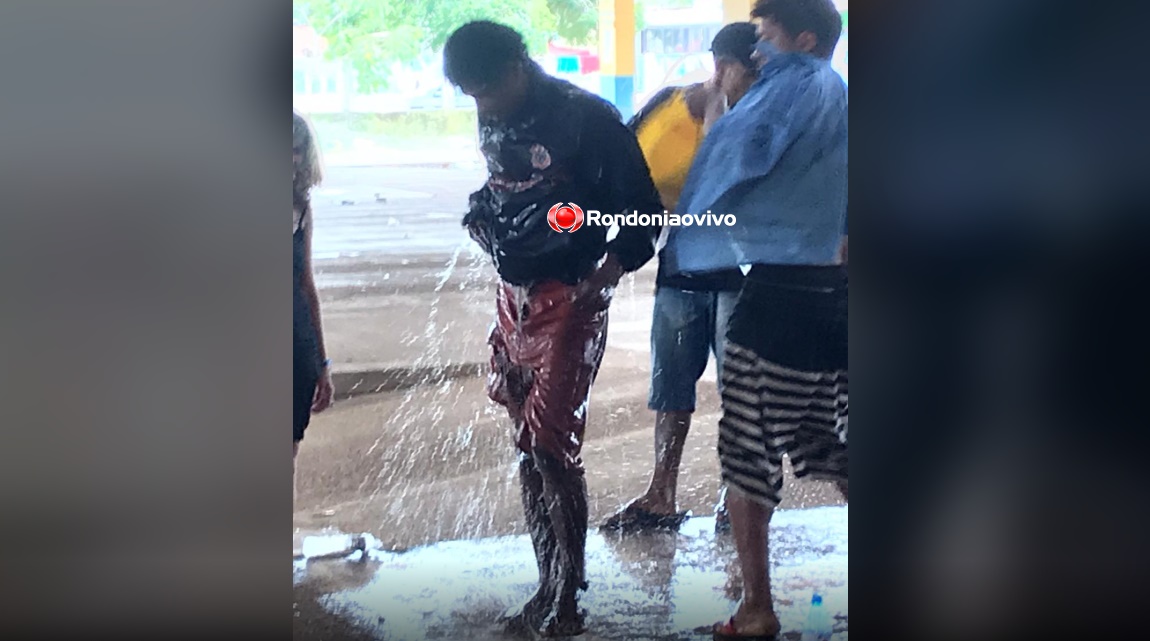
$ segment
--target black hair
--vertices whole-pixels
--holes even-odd
[[[753,18],[771,18],[792,38],[808,31],[813,33],[817,39],[817,43],[812,53],[822,58],[829,58],[833,52],[842,31],[842,18],[831,0],[757,0],[751,12]]]
[[[751,55],[758,40],[755,24],[748,22],[736,22],[727,25],[719,30],[712,41],[710,49],[716,58],[726,58],[736,61],[748,69],[755,69],[756,66],[752,60]]]
[[[522,35],[511,27],[490,21],[474,21],[461,26],[448,37],[444,50],[444,74],[454,86],[483,87],[498,83],[514,65],[529,60],[527,50]]]

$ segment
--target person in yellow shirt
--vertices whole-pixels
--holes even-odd
[[[676,492],[679,465],[696,400],[695,388],[707,365],[709,352],[713,352],[720,367],[727,322],[741,285],[742,273],[737,269],[730,272],[669,276],[660,261],[651,334],[652,368],[649,408],[656,412],[655,433],[655,465],[647,492],[604,522],[604,528],[677,527],[687,516],[677,511]],[[740,21],[723,27],[711,42],[716,71],[708,81],[684,87],[669,87],[658,92],[629,122],[647,161],[652,178],[667,210],[673,213],[698,148],[711,124],[733,106],[757,79],[757,66],[751,57],[757,40],[755,24]],[[725,511],[722,498],[716,512],[720,529],[725,529]]]
[[[665,207],[673,212],[695,153],[704,136],[705,115],[709,106],[714,112],[718,94],[711,81],[683,87],[667,87],[656,94],[632,119],[629,126],[635,133]]]

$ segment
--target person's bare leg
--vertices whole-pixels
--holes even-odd
[[[755,501],[736,489],[732,489],[727,496],[727,507],[743,579],[743,598],[735,615],[736,630],[741,634],[770,636],[778,633],[781,627],[773,608],[773,600],[770,587],[768,529],[773,510]]]
[[[655,437],[655,459],[652,475],[646,492],[634,500],[607,521],[607,525],[615,525],[625,520],[628,515],[637,511],[644,511],[659,515],[672,516],[677,515],[677,482],[682,455],[691,422],[692,413],[688,411],[656,412]]]
[[[585,553],[588,519],[588,511],[585,478],[580,471],[567,468],[552,455],[536,451],[535,460],[543,479],[543,491],[553,534],[558,545],[556,569],[552,576],[558,599],[543,632],[548,636],[574,636],[582,633],[585,629],[583,614],[578,605],[578,591],[587,587],[585,576]]]
[[[672,515],[677,512],[677,481],[685,442],[690,428],[692,413],[688,411],[656,413],[655,440],[655,463],[651,480],[645,496],[639,499],[644,508],[656,514]]]
[[[544,498],[543,479],[531,455],[522,454],[519,463],[519,473],[521,485],[521,497],[527,525],[535,552],[539,575],[539,586],[531,598],[515,611],[503,619],[509,632],[535,632],[540,628],[556,597],[555,583],[552,577],[556,571],[557,543],[553,534],[551,521]]]

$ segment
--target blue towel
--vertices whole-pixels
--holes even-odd
[[[790,53],[773,57],[760,71],[760,76],[745,96],[717,122],[704,140],[690,170],[676,212],[681,215],[736,215],[735,226],[670,227],[662,256],[669,274],[700,273],[753,264],[833,265],[846,225],[847,195],[847,87],[827,61],[806,54]]]

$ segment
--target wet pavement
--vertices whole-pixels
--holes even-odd
[[[369,639],[500,639],[496,616],[528,596],[535,581],[534,559],[524,529],[506,414],[487,401],[482,377],[428,384],[351,399],[341,397],[331,410],[315,417],[299,454],[296,545],[312,557],[347,546],[348,535],[313,536],[323,531],[364,533],[376,546],[364,561],[325,560],[296,564],[296,638],[352,639],[342,620],[348,612]],[[340,167],[316,194],[316,274],[322,297],[329,350],[338,367],[456,364],[487,361],[486,334],[492,312],[493,271],[458,225],[469,192],[482,183],[482,172],[466,168]],[[681,466],[679,507],[697,515],[676,534],[590,536],[588,546],[590,632],[583,639],[710,639],[694,631],[730,614],[738,597],[738,577],[733,574],[734,551],[729,538],[713,536],[712,508],[718,488],[717,437],[718,403],[712,365],[698,385],[699,406]],[[585,448],[591,522],[597,524],[645,488],[653,456],[653,414],[646,407],[649,366],[649,327],[654,268],[653,263],[617,291],[604,367],[594,388]],[[831,485],[795,480],[786,465],[783,509],[776,516],[772,536],[776,599],[785,630],[797,630],[812,588],[824,589],[829,610],[846,614],[846,509]]]
[[[430,168],[422,167],[337,167],[329,171],[322,185],[312,192],[314,216],[313,258],[317,263],[340,258],[359,258],[380,255],[450,255],[458,249],[473,244],[460,224],[468,206],[468,195],[482,186],[486,176],[484,169],[459,167]]]
[[[296,561],[294,576],[295,584],[317,586],[330,595],[327,605],[349,616],[375,638],[391,641],[434,639],[505,639],[497,617],[530,596],[538,579],[530,539],[520,535],[469,541],[450,541],[400,552],[373,549],[371,538],[366,556],[356,551],[344,560]],[[578,638],[588,641],[654,639],[665,641],[710,638],[709,626],[733,612],[742,591],[731,536],[714,534],[714,518],[701,517],[688,520],[677,532],[622,533],[593,531],[586,544],[589,588],[581,602],[588,611],[588,632]],[[847,640],[847,506],[777,511],[770,532],[773,591],[785,638],[798,639],[812,592],[819,592],[829,613],[836,616],[835,639]],[[312,557],[346,547],[349,536],[336,533],[305,538],[303,552]]]
[[[299,451],[295,526],[307,534],[329,528],[372,535],[391,548],[407,548],[449,540],[485,538],[525,533],[511,428],[505,411],[487,400],[483,377],[370,395],[338,402],[332,409],[314,418]],[[590,522],[597,525],[646,488],[654,456],[653,413],[646,407],[648,379],[647,360],[623,349],[609,350],[592,398],[582,455],[585,462]],[[713,379],[699,383],[699,410],[686,442],[680,468],[678,506],[696,516],[710,516],[720,487],[717,452],[719,405]],[[784,465],[783,509],[841,504],[841,497],[832,484],[793,477],[789,464]]]

